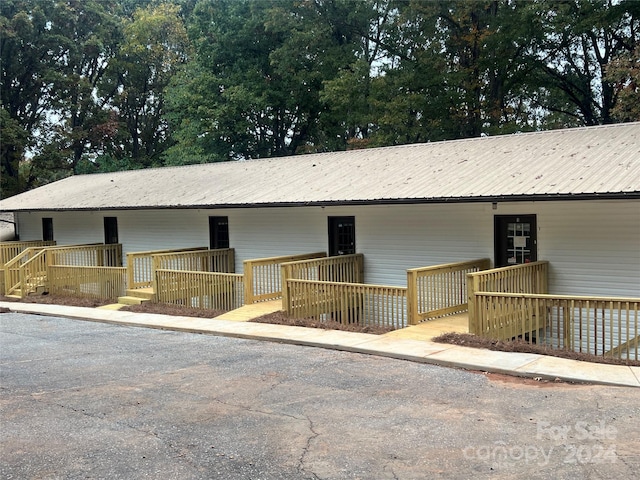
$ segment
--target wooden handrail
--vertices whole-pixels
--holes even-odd
[[[152,263],[152,287],[154,292],[158,292],[158,288],[156,284],[157,275],[154,273],[159,270],[189,271],[223,273],[235,273],[235,251],[232,247],[223,249],[211,249],[175,252],[156,254],[151,255]]]
[[[357,323],[363,325],[372,325],[394,329],[407,326],[407,287],[399,287],[368,284],[295,279],[288,278],[284,281],[287,285],[288,294],[283,306],[287,315],[296,318],[312,318],[318,321],[337,321],[341,323]]]
[[[409,311],[409,324],[416,324],[422,321],[453,313],[463,312],[468,309],[467,280],[467,274],[478,271],[487,270],[490,266],[490,258],[474,260],[407,269],[407,280]]]
[[[41,287],[46,290],[48,286],[47,277],[47,267],[54,264],[84,266],[102,266],[106,263],[110,266],[116,266],[121,265],[122,251],[122,244],[89,244],[85,245],[38,247],[29,248],[5,265],[5,294],[10,295],[19,290],[22,298],[31,293],[32,289]]]
[[[476,317],[476,335],[505,340],[517,338],[540,345],[596,355],[640,360],[640,298],[563,295],[521,293],[487,292],[475,292],[474,298]]]
[[[144,251],[132,252],[128,252],[126,256],[127,260],[126,262],[128,279],[128,288],[133,289],[152,287],[154,278],[153,272],[152,255],[158,254],[208,250],[207,247],[188,247],[176,249],[165,249]]]
[[[34,241],[18,241],[0,242],[0,266],[2,266],[18,255],[27,248],[52,246],[57,243],[54,241],[32,240]]]
[[[47,277],[50,294],[109,300],[114,300],[126,293],[126,267],[121,267],[48,265],[47,270]]]
[[[46,247],[31,247],[24,250],[4,265],[4,291],[5,295],[12,295],[19,289],[23,282],[24,271],[21,266],[29,261]],[[21,298],[25,298],[22,294]]]
[[[544,294],[548,293],[548,261],[538,261],[525,264],[504,267],[468,274],[467,287],[468,293],[469,333],[480,333],[476,318],[476,309],[475,293],[481,291],[512,293],[525,293]]]
[[[282,297],[282,284],[281,265],[286,263],[318,258],[326,257],[326,252],[315,252],[253,259],[243,261],[244,286],[245,290],[245,303],[250,304],[267,300],[277,299]]]
[[[291,279],[316,280],[360,283],[364,282],[364,254],[351,254],[349,255],[344,255],[297,261],[293,262],[283,263],[281,275],[282,281],[282,292],[283,304],[287,303],[288,289],[287,283],[284,280]]]
[[[159,303],[174,304],[192,308],[220,310],[226,311],[238,308],[244,304],[243,295],[243,274],[159,269],[155,271],[157,290],[157,299]]]

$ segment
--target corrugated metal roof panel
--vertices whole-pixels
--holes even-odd
[[[239,206],[256,205],[311,204],[469,200],[491,198],[526,198],[562,196],[640,194],[640,122],[605,126],[561,130],[320,154],[87,175],[70,177],[0,202],[0,211]]]

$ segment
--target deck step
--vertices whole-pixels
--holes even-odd
[[[130,305],[139,305],[145,302],[149,301],[149,299],[141,298],[142,297],[128,296],[120,296],[122,297],[118,297],[118,302],[119,304]]]
[[[146,288],[142,289],[126,289],[126,296],[134,297],[149,300],[153,300],[155,297],[155,292],[150,288]]]
[[[22,293],[18,290],[13,292],[17,292],[17,293],[5,295],[5,297],[10,298],[18,299],[22,299],[21,294]]]

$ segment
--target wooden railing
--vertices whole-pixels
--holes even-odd
[[[476,320],[475,334],[498,339],[520,338],[533,343],[595,355],[638,360],[640,343],[640,298],[618,298],[501,293],[491,292],[475,292],[473,301]]]
[[[235,273],[235,250],[232,248],[225,249],[201,250],[156,254],[152,255],[152,274],[153,278],[152,287],[154,292],[158,292],[155,271],[160,270],[195,271],[202,272],[229,273]]]
[[[244,260],[243,265],[245,292],[245,303],[251,304],[263,301],[278,299],[282,297],[282,280],[281,273],[282,265],[288,262],[293,262],[322,257],[326,257],[326,252],[315,252],[311,253]]]
[[[154,278],[153,267],[153,261],[152,256],[159,254],[207,250],[207,247],[189,247],[191,248],[157,250],[136,252],[131,252],[127,253],[127,261],[128,289],[148,288],[152,287]]]
[[[193,308],[220,310],[228,311],[244,305],[243,291],[244,293],[243,275],[238,274],[168,270],[156,270],[157,301],[161,303],[173,304]]]
[[[157,254],[152,255],[152,266],[153,270],[179,270],[224,273],[235,273],[235,252],[233,248],[225,248],[227,249],[200,250],[181,252],[176,252]]]
[[[516,294],[524,293],[535,294],[548,294],[548,261],[539,261],[530,263],[494,269],[468,274],[467,286],[468,294],[469,328],[470,333],[480,334],[480,330],[477,324],[475,306],[475,292],[511,293]]]
[[[55,241],[49,241],[36,240],[32,241],[18,241],[0,242],[0,268],[4,270],[0,272],[0,293],[4,294],[6,290],[5,283],[4,265],[9,262],[21,253],[27,248],[40,247],[55,245]]]
[[[318,321],[336,321],[342,323],[356,323],[362,325],[371,325],[395,329],[407,326],[407,289],[403,287],[393,287],[363,284],[292,279],[288,278],[283,281],[287,286],[288,295],[283,300],[283,307],[287,315],[294,318],[312,318]]]
[[[51,294],[110,300],[114,300],[126,293],[126,267],[73,266],[52,265],[47,267],[48,290]]]
[[[407,270],[407,290],[409,309],[409,324],[416,324],[427,320],[450,314],[467,311],[468,307],[467,274],[488,269],[490,265],[490,259],[479,259],[471,261],[444,264]]]
[[[47,247],[44,252],[47,257],[47,265],[83,266],[122,267],[122,244],[88,244],[86,245],[64,246]]]
[[[63,265],[88,266],[114,266],[121,262],[122,254],[122,244],[93,244],[89,245],[40,247],[29,248],[5,265],[5,294],[10,295],[19,294],[23,298],[40,289],[47,290],[48,286],[47,275],[47,267],[54,264]]]
[[[287,297],[288,293],[285,280],[289,279],[312,280],[337,282],[356,283],[360,284],[364,282],[364,258],[363,254],[353,254],[296,261],[282,264],[282,291],[283,305],[288,301]]]
[[[4,275],[5,295],[14,295],[18,294],[23,299],[29,292],[28,288],[22,288],[22,284],[30,283],[33,290],[37,289],[36,282],[42,283],[46,277],[46,264],[42,253],[45,247],[31,247],[24,250],[18,255],[4,265]],[[27,272],[30,272],[33,282],[27,282]]]
[[[4,264],[10,261],[24,250],[33,247],[39,247],[52,246],[57,243],[53,241],[33,240],[35,241],[18,241],[0,242],[0,266],[4,266]]]

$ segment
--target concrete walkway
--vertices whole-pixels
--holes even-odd
[[[423,363],[542,379],[622,386],[640,387],[640,367],[598,364],[527,353],[500,352],[431,342],[401,331],[380,335],[247,322],[247,319],[281,309],[278,301],[254,305],[211,319],[136,313],[102,308],[90,308],[26,303],[0,302],[0,306],[18,312],[39,314],[123,325],[163,329],[319,347],[388,357]],[[403,334],[411,338],[402,338]]]

